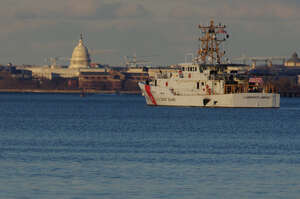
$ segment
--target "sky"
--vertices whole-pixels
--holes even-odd
[[[300,36],[300,0],[294,0],[0,0],[0,64],[6,64],[10,62],[14,64],[46,64],[49,57],[63,57],[67,59],[71,57],[72,52],[78,41],[81,33],[83,33],[85,43],[91,52],[92,61],[105,64],[120,65],[124,56],[129,56],[136,53],[138,57],[149,56],[153,64],[175,64],[184,61],[186,53],[195,53],[198,47],[198,41],[199,33],[198,24],[207,24],[213,18],[217,23],[221,22],[227,25],[227,32],[231,35],[226,45],[229,58],[244,56],[290,56],[294,51],[299,52]]]

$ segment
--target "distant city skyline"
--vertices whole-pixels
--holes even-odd
[[[71,57],[72,52],[78,41],[82,32],[85,43],[91,52],[91,61],[105,64],[118,65],[123,61],[123,57],[135,53],[139,56],[153,56],[151,60],[155,64],[174,64],[184,61],[185,53],[195,53],[198,47],[197,39],[199,35],[198,24],[208,24],[210,19],[226,24],[230,37],[227,43],[230,58],[242,56],[244,54],[248,56],[291,56],[294,51],[298,52],[299,48],[300,22],[300,1],[292,0],[246,0],[242,1],[234,0],[223,1],[219,0],[147,0],[53,0],[49,1],[43,0],[2,0],[0,10],[0,39],[1,43],[0,52],[0,64],[6,64],[10,62],[14,64],[45,64],[44,59],[51,57]]]

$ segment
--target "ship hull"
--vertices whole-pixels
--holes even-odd
[[[242,108],[280,108],[280,95],[273,93],[237,93],[229,94],[207,95],[176,95],[172,93],[170,89],[147,85],[143,83],[139,83],[139,86],[145,98],[148,105],[159,106],[163,106],[202,107],[213,107]]]

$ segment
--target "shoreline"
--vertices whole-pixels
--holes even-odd
[[[76,89],[72,90],[64,89],[66,90],[60,89],[0,89],[0,94],[3,93],[28,93],[53,94],[81,94],[83,93],[82,90]],[[84,94],[123,94],[140,95],[141,93],[141,91],[125,91],[107,90],[85,89],[84,92]],[[294,97],[298,98],[300,97],[299,93],[293,92],[282,92],[278,94],[280,94],[280,97],[294,98]]]
[[[50,90],[43,89],[0,89],[0,93],[44,93],[63,94],[80,94],[84,92],[81,90],[63,90],[49,89]],[[141,94],[141,92],[139,91],[126,91],[104,90],[86,89],[84,91],[85,94]]]

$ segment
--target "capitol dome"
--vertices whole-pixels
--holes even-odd
[[[69,68],[88,68],[90,65],[91,60],[90,57],[88,50],[84,44],[83,41],[82,35],[81,34],[80,39],[78,44],[74,49],[72,55],[72,57],[70,61],[70,65]]]
[[[297,53],[295,53],[297,52],[293,53],[292,57],[285,62],[285,66],[290,67],[300,67],[300,60]]]

